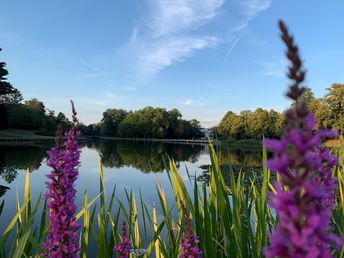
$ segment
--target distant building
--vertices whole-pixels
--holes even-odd
[[[207,128],[202,128],[200,129],[202,133],[203,132],[205,136],[202,138],[206,139],[210,138],[210,139],[214,138],[214,130]]]

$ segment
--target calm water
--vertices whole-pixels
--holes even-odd
[[[76,202],[80,208],[84,186],[88,186],[89,199],[96,196],[99,192],[99,180],[98,159],[103,163],[105,187],[109,196],[116,184],[116,198],[124,200],[125,196],[124,189],[132,190],[137,197],[141,189],[144,202],[151,208],[154,203],[159,203],[155,189],[155,184],[157,176],[166,193],[168,203],[173,202],[173,195],[164,166],[163,157],[169,157],[175,160],[182,176],[191,190],[186,171],[186,167],[191,175],[201,176],[204,170],[200,166],[210,164],[208,145],[186,145],[144,142],[103,140],[105,141],[81,142],[81,165],[79,169],[80,174],[76,184],[78,191]],[[46,164],[47,156],[46,152],[53,144],[32,143],[18,146],[0,145],[0,202],[5,199],[5,207],[0,222],[0,232],[2,232],[15,213],[16,191],[22,199],[25,177],[25,168],[30,167],[31,194],[34,200],[41,193],[45,193],[46,174],[51,170]],[[252,166],[261,166],[261,152],[235,150],[228,148],[217,149],[222,164],[230,162],[235,165]]]

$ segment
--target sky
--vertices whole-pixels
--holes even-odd
[[[284,56],[285,49],[280,39],[277,25],[278,19],[283,19],[296,39],[307,73],[306,84],[314,93],[316,97],[322,97],[331,83],[344,83],[344,46],[344,20],[342,16],[344,8],[344,0],[325,1],[275,0],[100,0],[32,0],[28,1],[10,0],[1,0],[0,19],[0,60],[7,63],[9,81],[22,92],[24,99],[37,98],[45,103],[47,108],[70,115],[70,98],[75,101],[79,119],[86,124],[100,121],[104,110],[108,108],[120,108],[128,110],[135,110],[148,106],[179,109],[186,119],[197,118],[205,128],[216,125],[228,110],[236,112],[260,107],[282,111],[291,104],[284,95],[289,84],[284,74],[287,66]]]

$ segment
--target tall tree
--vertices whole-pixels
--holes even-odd
[[[334,83],[327,89],[328,91],[323,100],[326,106],[329,115],[328,119],[331,125],[331,127],[337,130],[342,133],[344,132],[344,84]]]
[[[5,104],[19,104],[23,101],[23,97],[20,91],[16,89],[15,88],[14,92],[6,94],[1,97],[1,101]]]
[[[128,113],[126,110],[120,109],[107,109],[103,114],[101,132],[102,135],[109,136],[113,136],[113,137],[118,135],[118,127],[120,123],[124,120]]]
[[[3,98],[8,94],[16,93],[14,92],[19,91],[13,87],[7,80],[6,76],[8,75],[8,72],[6,68],[6,63],[4,62],[0,62],[0,103],[4,103],[4,102]],[[0,47],[0,51],[2,50]]]

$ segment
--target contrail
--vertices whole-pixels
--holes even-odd
[[[224,58],[222,63],[223,63],[224,65],[227,60],[230,54],[234,48],[240,40],[245,30],[244,28],[240,33],[239,35],[231,45]]]

